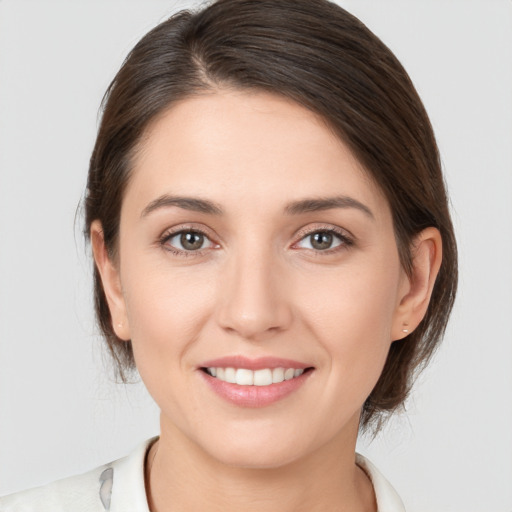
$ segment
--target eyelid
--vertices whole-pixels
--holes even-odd
[[[331,233],[338,237],[343,243],[331,249],[327,249],[322,251],[315,250],[316,253],[323,253],[327,254],[341,248],[354,245],[355,237],[348,231],[340,227],[329,224],[315,224],[313,225],[309,225],[299,230],[294,237],[295,241],[291,244],[291,248],[296,248],[295,246],[305,238],[310,235],[320,232],[326,232]]]
[[[191,256],[197,256],[201,255],[206,251],[218,248],[220,244],[216,242],[209,230],[194,224],[182,224],[165,229],[158,238],[158,243],[163,249],[178,255]],[[206,238],[212,246],[196,250],[189,250],[189,251],[180,249],[169,244],[166,243],[176,236],[187,232],[200,234]]]
[[[294,238],[298,240],[310,234],[323,231],[328,232],[332,232],[348,239],[356,239],[347,229],[331,224],[317,223],[313,223],[299,229],[295,234]]]

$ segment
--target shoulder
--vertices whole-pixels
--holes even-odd
[[[363,456],[359,454],[356,454],[356,464],[367,474],[371,481],[374,489],[378,510],[378,512],[405,512],[405,508],[402,501],[396,491],[388,481],[376,467],[376,466]]]
[[[57,481],[47,485],[12,494],[0,499],[0,511],[5,512],[58,512],[67,510],[86,511],[104,511],[100,500],[99,489],[100,476],[107,469],[108,465],[86,473]]]
[[[128,456],[83,474],[63,479],[44,486],[35,488],[9,495],[0,499],[0,512],[114,512],[121,511],[148,512],[144,483],[144,461],[147,450],[153,439],[142,444]]]

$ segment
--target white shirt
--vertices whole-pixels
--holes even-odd
[[[63,479],[50,484],[0,498],[0,512],[149,512],[145,489],[144,472],[144,464],[147,451],[154,439],[150,439],[142,444],[128,456],[90,471],[84,474]],[[376,497],[378,512],[406,512],[402,502],[393,488],[372,463],[357,453],[356,462],[367,474],[372,482]]]

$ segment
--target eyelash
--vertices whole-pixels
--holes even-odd
[[[330,226],[316,226],[316,227],[305,230],[298,233],[299,240],[292,245],[292,248],[309,237],[315,234],[327,234],[332,235],[340,241],[339,245],[324,250],[314,249],[307,249],[310,251],[316,256],[328,255],[333,254],[346,249],[354,245],[354,239],[348,235],[346,231]]]
[[[198,228],[184,227],[179,227],[176,231],[166,232],[160,237],[159,242],[160,246],[165,250],[177,256],[192,257],[201,255],[210,248],[206,248],[197,250],[181,250],[169,244],[169,241],[177,236],[184,234],[194,234],[201,235],[213,245],[219,245],[214,243],[206,232]]]
[[[315,234],[327,234],[332,235],[340,241],[339,245],[324,250],[316,249],[306,249],[319,256],[323,255],[332,254],[350,247],[354,245],[354,240],[343,230],[334,228],[331,226],[327,227],[317,227],[299,232],[297,236],[299,237],[298,241],[293,243],[291,247],[293,248],[302,241]],[[177,236],[187,233],[201,235],[213,245],[219,245],[214,243],[207,233],[201,229],[188,227],[179,227],[176,231],[166,232],[160,237],[158,243],[163,249],[175,255],[187,257],[201,256],[204,252],[211,248],[207,248],[196,250],[181,250],[169,244],[169,241]]]

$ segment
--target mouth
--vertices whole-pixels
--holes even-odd
[[[204,362],[198,369],[208,387],[217,395],[233,405],[248,408],[259,408],[268,406],[298,392],[310,379],[315,367],[294,360],[271,357],[264,357],[253,359],[242,356],[230,356]]]
[[[201,370],[210,376],[220,381],[241,386],[269,386],[273,384],[277,384],[295,379],[307,372],[312,371],[313,367],[302,368],[284,367],[268,368],[264,368],[256,370],[252,370],[247,368],[240,368],[216,366],[202,367]]]

